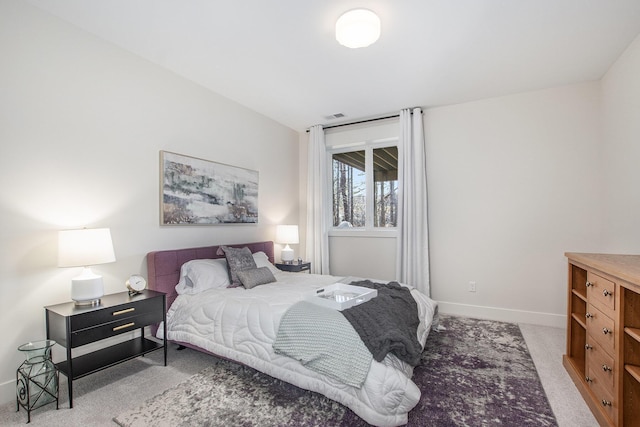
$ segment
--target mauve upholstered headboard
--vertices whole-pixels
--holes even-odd
[[[196,259],[212,259],[225,257],[217,254],[219,246],[208,246],[210,247],[189,248],[173,250],[157,251],[151,252],[147,254],[148,277],[148,288],[154,290],[166,293],[167,297],[167,310],[169,308],[177,296],[175,288],[179,280],[181,266],[188,261]],[[238,244],[224,245],[238,248],[247,247],[254,253],[263,251],[272,263],[274,262],[274,245],[272,241],[265,241],[243,244]]]

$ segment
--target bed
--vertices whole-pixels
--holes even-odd
[[[275,351],[274,346],[282,318],[295,303],[304,299],[316,289],[335,283],[350,283],[354,278],[298,273],[281,272],[274,267],[274,242],[257,242],[245,244],[226,245],[232,248],[249,248],[259,268],[269,269],[276,281],[247,289],[241,287],[231,288],[208,287],[185,294],[183,265],[198,263],[220,263],[224,257],[219,246],[157,251],[148,253],[148,288],[167,293],[167,324],[158,326],[158,336],[166,326],[168,339],[178,344],[244,364],[264,373],[302,388],[319,393],[346,406],[370,424],[381,426],[395,426],[407,423],[407,413],[418,403],[421,392],[411,380],[413,369],[411,365],[390,354],[380,361],[372,360],[361,385],[349,385],[335,377],[304,365],[297,360]],[[420,322],[415,336],[422,347],[437,318],[437,304],[416,290],[410,290],[416,302]],[[183,289],[179,295],[175,288]]]

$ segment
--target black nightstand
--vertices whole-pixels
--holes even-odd
[[[276,263],[275,266],[279,269],[283,271],[292,272],[301,272],[308,271],[310,275],[310,270],[311,262],[304,262],[300,264],[296,262],[292,264],[290,264]]]
[[[100,305],[89,307],[75,306],[74,301],[45,307],[46,313],[46,336],[66,348],[66,360],[56,364],[59,372],[65,375],[68,381],[69,407],[73,407],[72,385],[74,380],[159,349],[164,348],[164,365],[167,365],[167,345],[166,330],[162,342],[145,338],[144,327],[166,321],[166,297],[164,293],[145,289],[139,294],[131,296],[126,292],[102,296]],[[136,330],[140,329],[141,336],[77,357],[72,357],[72,349],[118,335]]]

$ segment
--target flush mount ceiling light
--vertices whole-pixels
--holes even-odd
[[[343,14],[336,22],[336,39],[340,44],[350,48],[357,48],[366,47],[374,43],[380,37],[381,25],[379,17],[372,11],[365,9],[354,9]]]

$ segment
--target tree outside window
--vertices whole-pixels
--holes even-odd
[[[398,175],[398,151],[397,147],[388,147],[373,149],[374,215],[374,227],[397,227],[397,197]]]

